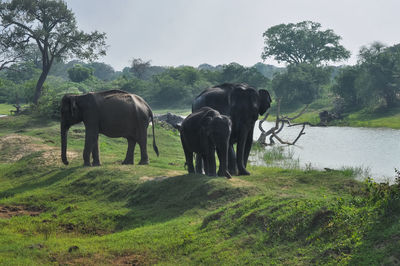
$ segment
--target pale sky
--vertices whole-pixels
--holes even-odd
[[[185,65],[196,66],[205,63],[215,65],[236,62],[246,66],[250,66],[262,61],[261,56],[264,45],[262,34],[270,27],[283,23],[296,23],[306,20],[322,23],[322,29],[331,29],[342,38],[341,44],[352,52],[352,57],[341,64],[355,64],[360,46],[368,45],[377,40],[387,45],[400,44],[400,0],[237,0],[66,0],[68,7],[75,13],[79,28],[87,32],[95,30],[107,33],[108,55],[97,60],[112,65],[117,71],[129,65],[132,58],[140,58],[151,61],[151,65],[172,66]],[[278,65],[273,59],[263,62],[269,64]]]

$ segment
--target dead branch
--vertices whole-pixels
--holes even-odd
[[[269,115],[269,112],[267,112],[264,118],[260,120],[258,126],[261,132],[261,134],[257,142],[263,145],[268,146],[275,144],[274,138],[282,144],[289,145],[295,145],[298,140],[299,140],[301,136],[306,134],[304,131],[306,125],[313,126],[317,126],[308,122],[292,124],[291,122],[295,119],[298,118],[305,113],[308,108],[308,104],[296,115],[294,117],[282,116],[280,114],[280,107],[281,99],[278,99],[277,104],[277,111],[276,116],[275,125],[267,131],[263,129],[262,125],[266,120]],[[277,135],[283,130],[285,123],[289,127],[302,125],[302,128],[297,136],[293,142],[283,140]],[[269,143],[266,142],[266,139],[269,135]]]

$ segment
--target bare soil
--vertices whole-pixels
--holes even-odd
[[[15,162],[21,159],[25,156],[29,155],[36,152],[43,152],[41,156],[45,165],[61,164],[61,153],[60,148],[53,147],[45,144],[46,142],[38,138],[16,134],[11,134],[1,137],[0,138],[0,151],[2,151],[0,154],[0,163],[9,163]],[[78,156],[76,152],[67,152],[68,158],[74,158]]]
[[[29,215],[30,216],[37,216],[43,212],[44,210],[36,208],[19,205],[14,206],[0,205],[0,218],[7,219],[11,218],[15,216]]]

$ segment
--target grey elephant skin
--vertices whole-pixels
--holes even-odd
[[[271,102],[271,98],[268,91],[262,89],[258,90],[246,84],[239,84],[226,83],[206,89],[194,99],[192,106],[192,111],[194,112],[205,106],[210,107],[220,112],[221,114],[229,116],[232,122],[232,130],[228,154],[228,164],[229,172],[233,175],[247,175],[251,174],[246,169],[248,159],[253,140],[253,132],[255,123],[260,115],[264,114],[270,106]],[[233,146],[236,142],[236,154]]]
[[[217,111],[208,107],[203,107],[191,114],[183,120],[180,129],[181,140],[189,173],[202,173],[203,169],[202,163],[204,162],[204,169],[206,174],[210,176],[216,176],[216,167],[215,154],[216,150],[220,163],[218,174],[220,176],[226,176],[227,178],[231,178],[231,176],[227,170],[227,155],[232,124],[228,116],[222,115]],[[193,163],[193,153],[197,153],[196,172]]]
[[[127,139],[128,143],[128,147],[123,164],[134,164],[134,150],[137,142],[139,144],[141,153],[141,159],[139,164],[148,164],[147,143],[147,130],[150,121],[152,121],[153,141],[153,148],[158,157],[159,154],[155,141],[153,115],[152,111],[148,104],[139,96],[119,90],[108,90],[110,91],[94,92],[81,95],[65,95],[61,101],[61,159],[64,164],[68,166],[68,162],[66,154],[67,150],[67,135],[69,128],[73,125],[83,121],[85,128],[85,142],[83,154],[84,166],[90,166],[91,165],[96,166],[100,165],[98,138],[99,133],[112,138],[122,137]],[[92,165],[90,162],[90,157],[91,153],[93,160]]]

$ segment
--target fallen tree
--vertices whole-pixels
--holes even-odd
[[[292,121],[298,118],[305,113],[308,108],[308,104],[296,115],[292,117],[286,116],[280,116],[280,107],[281,99],[278,99],[277,104],[277,111],[276,116],[275,125],[266,132],[261,125],[265,122],[269,115],[269,112],[266,113],[263,119],[259,121],[259,127],[261,134],[257,141],[259,144],[266,146],[271,146],[275,144],[275,139],[282,144],[291,145],[295,145],[298,140],[299,140],[301,136],[306,134],[304,131],[306,125],[313,126],[318,126],[320,125],[315,125],[308,122],[298,123],[292,124]],[[284,127],[286,123],[290,127],[298,126],[302,126],[302,127],[297,136],[293,141],[286,141],[281,139],[278,135]],[[269,142],[266,141],[269,136]]]

